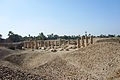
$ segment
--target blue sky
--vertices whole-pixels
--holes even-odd
[[[104,34],[120,34],[120,0],[0,0],[0,34],[2,34],[4,38],[6,38],[8,33],[8,31],[13,31],[13,32],[24,36],[30,34],[33,36],[35,36],[42,32],[46,35],[52,33],[60,35],[83,35],[85,31],[86,31],[91,34],[95,35]]]

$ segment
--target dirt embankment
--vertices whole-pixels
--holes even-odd
[[[51,77],[48,77],[43,75],[39,75],[33,74],[20,70],[15,70],[14,68],[14,70],[8,67],[2,66],[0,64],[0,80],[51,80],[55,78]]]
[[[1,59],[8,55],[13,53],[14,51],[9,49],[3,48],[5,47],[0,47],[0,59]]]
[[[47,51],[37,50],[33,51],[29,50],[20,52],[18,53],[11,51],[3,49],[1,49],[2,53],[1,53],[0,54],[4,56],[0,59],[2,62],[1,66],[0,67],[0,75],[1,73],[0,77],[1,79],[6,78],[7,80],[9,75],[9,78],[14,77],[15,80],[20,80],[18,79],[27,80],[32,79],[32,80],[36,79],[37,80],[41,79],[46,80],[50,79],[55,80],[120,80],[120,44],[118,39],[101,39],[97,41],[92,45],[88,45],[90,46],[83,48],[78,49],[80,50],[64,51],[53,52]],[[4,67],[7,65],[5,64],[10,64],[10,66]],[[17,66],[22,69],[14,68],[16,67],[15,66]],[[3,55],[4,52],[6,54]],[[22,75],[22,79],[21,77]]]

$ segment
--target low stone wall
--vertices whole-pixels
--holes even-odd
[[[22,48],[24,44],[23,42],[20,42],[16,43],[0,43],[0,47],[6,47],[10,49],[14,49],[12,50],[17,49],[22,49]]]

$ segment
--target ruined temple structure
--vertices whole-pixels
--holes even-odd
[[[73,39],[68,40],[62,39],[61,38],[56,40],[41,40],[33,39],[35,40],[31,39],[28,41],[24,41],[24,47],[22,48],[27,49],[33,49],[31,50],[38,49],[45,49],[43,50],[48,49],[56,49],[60,48],[65,49],[73,49],[86,47],[91,44],[93,44],[93,36],[92,35],[88,37],[86,34],[85,36],[81,36],[81,39],[71,40]]]

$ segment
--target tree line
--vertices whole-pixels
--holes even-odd
[[[76,35],[78,36],[74,35],[70,36],[64,35],[65,36],[60,36],[56,34],[53,34],[53,33],[46,36],[45,36],[43,32],[39,33],[39,35],[37,36],[32,36],[29,34],[28,36],[22,37],[21,35],[13,33],[12,31],[9,31],[8,36],[8,38],[4,39],[2,38],[2,34],[0,34],[0,42],[4,41],[7,42],[16,42],[25,41],[31,39],[45,40],[53,40],[61,38],[62,39],[78,39],[79,38],[80,40],[81,36],[80,35]],[[120,37],[120,35],[115,36],[117,35],[110,35],[112,34],[104,35],[102,34],[98,36],[93,36],[96,37],[103,38],[116,37]],[[90,35],[92,34],[88,34],[88,38]],[[84,37],[86,36],[84,35],[83,35]]]

